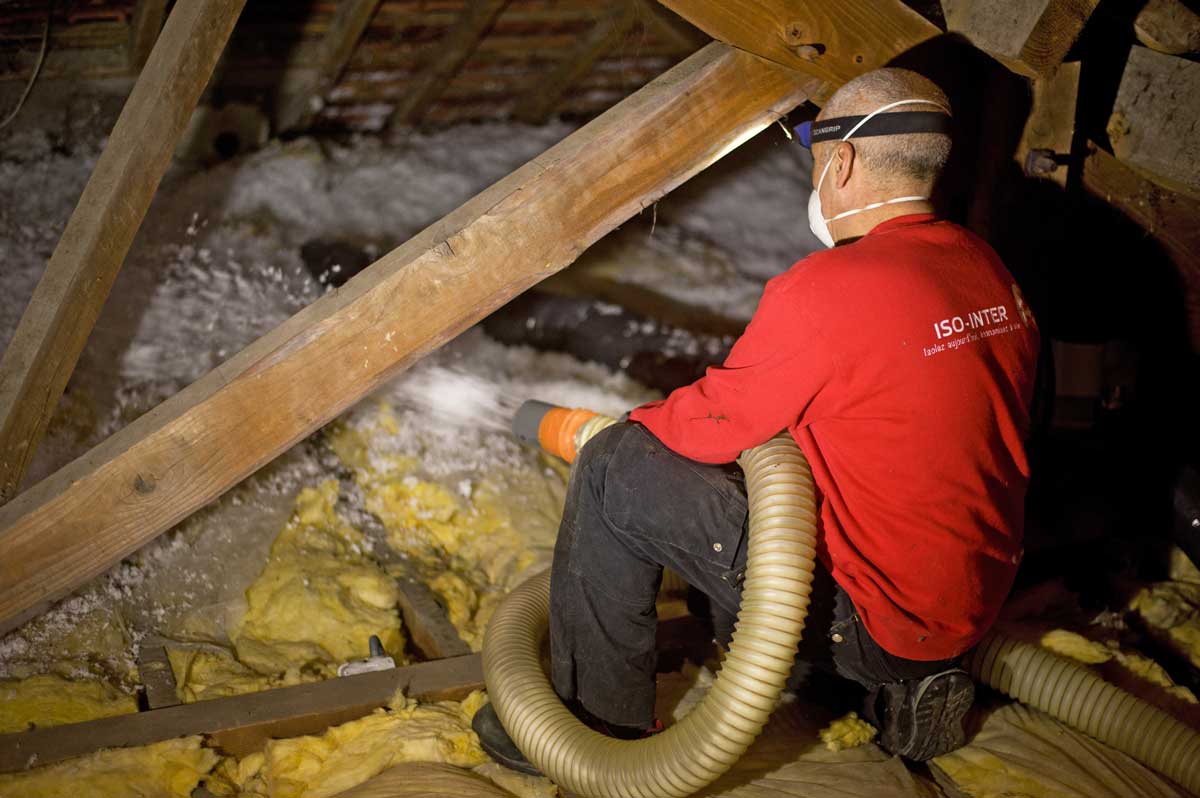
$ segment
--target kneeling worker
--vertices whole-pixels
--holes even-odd
[[[1037,325],[1008,271],[987,243],[958,225],[936,218],[928,197],[950,154],[948,99],[933,83],[911,71],[881,68],[839,88],[814,123],[796,128],[813,152],[815,188],[809,206],[810,226],[829,249],[811,254],[768,283],[751,323],[722,366],[599,434],[580,453],[572,473],[553,563],[550,631],[552,680],[557,693],[593,728],[630,739],[654,730],[656,594],[666,565],[708,596],[716,614],[730,620],[737,612],[746,560],[747,499],[737,455],[787,429],[808,458],[819,495],[819,564],[800,658],[830,658],[837,673],[867,688],[865,716],[880,729],[883,748],[918,762],[961,746],[974,687],[959,661],[994,622],[1020,562],[1027,461],[1024,449],[1038,348]],[[483,711],[475,724],[485,748],[514,767],[524,765],[492,711]]]

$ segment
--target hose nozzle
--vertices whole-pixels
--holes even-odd
[[[598,414],[592,410],[566,408],[535,400],[529,400],[522,404],[513,418],[512,430],[516,438],[526,444],[539,446],[548,453],[559,457],[569,463],[573,461],[579,449],[599,431],[615,423],[615,419]]]

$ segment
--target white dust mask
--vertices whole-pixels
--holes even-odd
[[[808,206],[809,225],[814,235],[829,249],[836,243],[829,229],[829,223],[866,211],[890,204],[914,201],[928,200],[929,196],[904,196],[873,203],[863,207],[845,211],[828,218],[823,217],[819,192],[833,159],[832,153],[824,167],[818,180],[816,189],[810,194]],[[922,99],[909,99],[886,104],[866,115],[844,135],[840,141],[846,141],[860,128],[876,115],[897,106],[908,104],[924,104],[933,105],[949,114],[949,110],[934,102]]]

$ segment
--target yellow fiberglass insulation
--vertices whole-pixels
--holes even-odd
[[[835,720],[818,733],[827,750],[835,752],[865,745],[873,740],[877,732],[874,726],[860,718],[856,712],[851,712],[841,718]]]
[[[1130,609],[1137,611],[1148,625],[1159,631],[1170,645],[1182,655],[1189,659],[1193,666],[1200,668],[1200,583],[1178,581],[1152,584],[1140,590],[1130,602]]]
[[[108,750],[16,774],[0,775],[0,794],[7,798],[61,798],[65,796],[86,796],[90,798],[187,798],[216,763],[219,757],[212,751],[201,746],[201,737],[193,736],[136,748]]]
[[[31,727],[44,727],[137,712],[136,698],[98,680],[69,680],[56,675],[44,674],[20,680],[0,680],[0,734],[23,731]]]
[[[250,755],[239,762],[227,759],[204,786],[215,795],[272,798],[318,798],[332,796],[357,785],[401,762],[438,762],[471,769],[488,761],[471,729],[469,711],[479,703],[476,697],[463,702],[421,704],[401,698],[391,709],[381,709],[366,717],[330,728],[325,734],[270,741],[262,753]]]
[[[367,656],[369,636],[378,635],[387,651],[400,663],[404,646],[394,580],[368,555],[369,548],[361,533],[343,521],[334,510],[339,490],[335,479],[305,489],[298,495],[294,515],[273,543],[265,569],[246,591],[247,610],[229,632],[236,660],[213,652],[170,651],[180,697],[188,701],[237,694],[332,677],[341,663]]]
[[[1196,697],[1188,688],[1176,684],[1162,666],[1140,653],[1123,651],[1115,641],[1102,642],[1089,639],[1080,634],[1065,629],[1055,629],[1043,634],[1039,641],[1041,646],[1059,655],[1090,665],[1101,665],[1111,663],[1129,675],[1161,689],[1166,695],[1185,703],[1194,705],[1198,703]],[[1127,679],[1114,679],[1112,673],[1106,673],[1101,669],[1102,675],[1126,689],[1132,690],[1153,703],[1160,703],[1153,694],[1140,690]]]
[[[168,648],[168,656],[176,680],[178,697],[185,703],[256,692],[321,680],[320,674],[291,667],[281,673],[264,675],[240,663],[229,654],[205,650]]]
[[[352,468],[363,492],[365,507],[384,524],[389,546],[406,557],[405,567],[412,570],[443,600],[451,622],[473,650],[479,650],[488,620],[502,596],[538,569],[549,564],[562,497],[549,489],[543,472],[519,475],[499,473],[476,482],[464,481],[454,494],[441,484],[417,477],[418,460],[405,455],[372,453],[371,447],[378,433],[384,436],[398,424],[390,407],[381,403],[371,424],[341,428],[331,438],[332,447],[346,465]],[[557,474],[552,482],[562,482]]]

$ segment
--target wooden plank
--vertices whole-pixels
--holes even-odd
[[[14,495],[58,402],[171,157],[246,0],[197,0],[177,5],[135,85],[11,341],[0,363],[0,503]]]
[[[396,577],[399,596],[399,603],[405,628],[413,643],[426,659],[441,659],[471,654],[471,649],[462,639],[448,617],[446,611],[426,585],[407,572],[403,565],[397,563],[388,565],[388,572]]]
[[[1090,141],[1082,172],[1082,182],[1085,189],[1117,208],[1154,238],[1172,260],[1181,278],[1192,350],[1200,355],[1200,201],[1165,189],[1125,165]]]
[[[823,100],[838,86],[856,76],[884,65],[897,55],[941,33],[939,29],[898,0],[818,0],[802,3],[781,0],[659,0],[666,6],[712,37],[782,65],[807,72],[827,82],[826,96],[816,95],[814,99]]]
[[[226,753],[240,757],[261,749],[268,739],[320,733],[331,726],[364,716],[391,701],[399,689],[408,697],[424,700],[460,699],[483,686],[482,660],[478,653],[466,656],[249,694],[227,697],[115,717],[0,736],[0,772],[12,772],[60,761],[106,748],[139,746],[200,733]]]
[[[167,9],[167,0],[138,0],[131,20],[127,55],[130,71],[137,72],[143,68],[163,27]]]
[[[1200,198],[1200,92],[1200,63],[1135,46],[1130,51],[1111,116],[1106,129],[1114,154],[1119,160],[1167,188]]]
[[[1064,58],[1100,0],[1009,0],[1005,2],[990,0],[941,0],[948,29],[963,36],[1015,72],[1032,77],[1040,75],[1052,75]]]
[[[713,43],[381,259],[337,291],[329,293],[184,390],[0,509],[0,633],[7,631],[136,550],[514,296],[572,262],[588,246],[747,139],[821,87],[818,81],[720,44]]]
[[[417,125],[432,101],[436,99],[470,56],[478,43],[507,4],[509,0],[476,0],[467,4],[460,17],[451,30],[441,39],[428,47],[428,60],[424,69],[413,82],[406,95],[397,105],[390,118],[388,128]]]
[[[1033,82],[1033,103],[1014,157],[1019,165],[1031,176],[1047,178],[1066,189],[1075,128],[1076,108],[1080,76],[1080,62],[1064,64],[1053,76],[1036,78]],[[1029,156],[1032,151],[1041,151],[1030,165]]]
[[[1200,15],[1179,0],[1148,0],[1135,17],[1134,27],[1137,38],[1144,45],[1160,52],[1173,55],[1190,55],[1200,52]]]
[[[382,0],[340,0],[332,22],[322,41],[321,52],[317,66],[299,70],[299,74],[287,77],[285,81],[292,89],[281,98],[276,115],[276,129],[283,131],[308,129],[322,106],[323,99],[342,76],[362,36],[378,8]]]
[[[548,76],[537,75],[514,111],[514,116],[520,121],[531,124],[544,124],[567,90],[590,72],[598,58],[612,50],[637,22],[634,5],[621,1],[618,8],[611,9],[597,20],[590,31],[580,39],[578,47]]]
[[[176,705],[181,703],[178,697],[176,683],[165,646],[159,641],[143,641],[140,647],[137,664],[139,676],[146,698],[146,704],[149,709],[157,709]]]

